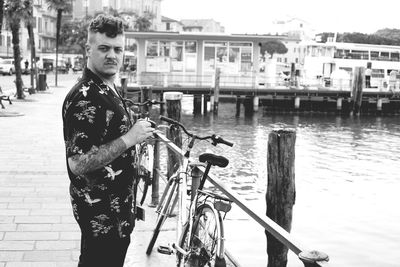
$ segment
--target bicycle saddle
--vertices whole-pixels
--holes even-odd
[[[227,158],[213,154],[209,153],[204,153],[199,156],[199,161],[202,162],[207,162],[214,166],[217,166],[222,168],[226,167],[229,163],[229,161]]]

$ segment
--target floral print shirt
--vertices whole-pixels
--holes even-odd
[[[127,237],[132,231],[134,226],[133,201],[133,149],[129,149],[108,165],[89,173],[78,176],[72,173],[67,161],[67,167],[70,180],[70,193],[74,216],[78,223],[83,234],[95,237]],[[88,69],[85,69],[82,78],[70,91],[64,100],[62,113],[63,119],[63,128],[67,159],[73,155],[86,153],[120,137],[130,129],[132,125],[128,111],[121,97],[111,89],[96,75]]]

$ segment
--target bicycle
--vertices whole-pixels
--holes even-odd
[[[179,236],[178,243],[171,245],[177,256],[177,266],[182,266],[187,263],[194,264],[193,266],[212,266],[221,267],[226,266],[224,255],[224,241],[223,220],[226,214],[231,208],[232,201],[228,198],[209,191],[203,190],[205,181],[212,166],[226,167],[230,161],[224,157],[209,153],[204,153],[199,156],[199,161],[206,166],[197,190],[190,194],[194,194],[190,201],[189,210],[189,215],[185,217],[186,206],[184,202],[187,192],[187,188],[186,181],[190,175],[191,167],[199,165],[190,163],[190,153],[196,140],[211,140],[213,145],[224,144],[229,146],[233,146],[233,144],[214,134],[207,136],[199,136],[189,132],[181,123],[165,117],[161,116],[160,120],[165,121],[177,127],[180,127],[190,139],[187,149],[182,156],[182,163],[176,173],[170,177],[167,184],[157,209],[159,215],[157,223],[145,254],[150,254],[163,224],[170,215],[179,199],[181,210],[180,214],[187,223],[178,223],[178,231],[181,225],[182,231]],[[171,248],[160,246],[158,251],[167,254],[172,254]],[[158,134],[161,139],[165,138]]]
[[[134,195],[135,203],[136,201],[137,191],[140,190],[142,194],[139,202],[140,206],[142,206],[146,198],[149,186],[151,186],[153,181],[153,174],[154,152],[154,148],[153,144],[144,142],[135,146],[134,167],[135,165],[135,176]],[[155,105],[160,105],[164,103],[154,100],[148,100],[142,103],[137,103],[130,99],[124,99],[124,101],[128,107],[132,110],[133,114],[133,120],[144,119],[149,121],[152,125],[152,127],[155,127],[155,123],[150,120],[148,110],[150,106]],[[141,110],[135,111],[132,107],[137,107]]]

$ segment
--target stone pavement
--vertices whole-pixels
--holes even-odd
[[[68,75],[59,75],[59,87],[52,87],[47,91],[27,96],[26,101],[14,101],[12,105],[4,103],[6,109],[0,109],[0,267],[68,267],[77,266],[80,246],[80,234],[79,229],[73,217],[68,194],[69,183],[66,171],[62,130],[61,107],[64,97],[78,76],[72,78]],[[132,240],[124,267],[141,266],[174,266],[175,260],[174,256],[163,255],[155,252],[149,257],[144,253],[155,223],[156,216],[153,209],[146,208],[146,222],[138,222],[132,236]],[[169,221],[159,236],[159,243],[166,245],[175,240],[175,228],[174,220]],[[16,114],[23,115],[19,116],[4,117]]]

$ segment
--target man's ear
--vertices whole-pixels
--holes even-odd
[[[91,51],[91,47],[90,44],[87,43],[85,46],[86,52],[86,56],[90,56]]]

